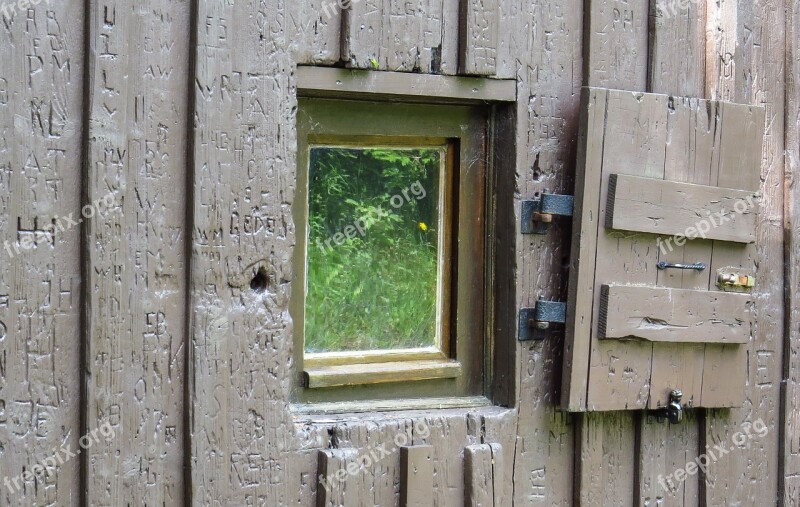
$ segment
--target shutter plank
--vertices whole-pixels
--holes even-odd
[[[426,507],[433,506],[433,479],[434,475],[432,457],[434,449],[431,445],[400,447],[401,471],[400,504],[402,507],[411,506]]]
[[[748,294],[649,287],[603,285],[601,294],[600,336],[606,339],[635,337],[652,342],[741,344],[748,342],[752,318],[751,309],[752,297]]]
[[[757,201],[754,192],[685,183],[611,174],[607,220],[606,227],[614,229],[668,235],[684,235],[742,243],[755,243]],[[668,246],[673,244],[668,240]]]

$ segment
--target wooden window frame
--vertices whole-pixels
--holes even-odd
[[[425,406],[425,400],[441,405],[444,399],[448,406],[472,406],[488,404],[497,381],[493,374],[496,364],[511,364],[495,353],[508,354],[510,346],[495,347],[496,302],[494,295],[496,250],[492,235],[498,220],[507,224],[514,209],[494,215],[495,195],[492,175],[495,162],[512,160],[508,154],[498,157],[493,149],[494,103],[514,100],[515,83],[507,81],[354,71],[300,67],[299,79],[297,191],[293,206],[297,241],[293,259],[295,270],[290,308],[295,326],[293,406],[301,411],[334,404],[370,406],[371,400],[384,406],[392,400],[411,400]],[[442,350],[403,350],[305,354],[303,333],[306,291],[309,153],[312,145],[352,147],[405,147],[448,146],[447,189],[453,209],[444,211],[453,223],[447,228],[454,235],[443,242],[453,247],[443,255],[451,261],[445,271],[457,278],[444,286],[451,290],[442,320],[450,329],[442,331]],[[508,399],[510,373],[499,376],[505,384],[501,402]],[[432,94],[438,89],[438,96],[417,95],[417,91]],[[512,123],[505,119],[503,128],[510,128]]]

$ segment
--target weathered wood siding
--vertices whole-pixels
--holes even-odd
[[[432,505],[703,505],[800,504],[800,330],[797,172],[800,158],[800,12],[796,0],[417,0],[360,0],[343,12],[333,0],[147,0],[140,2],[45,0],[0,15],[0,480],[19,476],[93,429],[109,422],[115,436],[13,489],[0,483],[0,505],[394,505],[427,495]],[[507,184],[517,202],[544,190],[568,194],[573,191],[581,86],[587,85],[766,105],[767,116],[760,186],[763,199],[751,261],[758,266],[754,329],[749,342],[746,404],[740,409],[691,412],[685,423],[671,427],[641,413],[566,414],[556,409],[560,395],[563,336],[500,348],[515,360],[516,374],[505,386],[513,406],[487,409],[389,412],[337,418],[292,416],[289,405],[292,329],[289,306],[295,227],[292,218],[296,168],[296,66],[333,65],[374,70],[485,76],[517,80],[515,175]],[[546,236],[515,236],[516,307],[532,307],[537,299],[566,300],[570,238],[569,222],[559,220]],[[659,481],[716,445],[735,447],[700,473],[665,489]],[[320,479],[379,447],[390,452],[341,484]],[[43,227],[109,195],[111,205],[77,225],[46,233]],[[769,432],[738,448],[732,439],[746,421],[763,420]],[[251,274],[263,267],[269,282],[263,294],[249,290]],[[705,183],[687,167],[667,168],[688,182]],[[408,465],[423,456],[431,471],[421,477]],[[31,237],[35,248],[15,252],[23,237]]]

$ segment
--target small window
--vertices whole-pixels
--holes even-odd
[[[449,340],[447,325],[449,292],[449,242],[450,234],[448,146],[339,146],[313,145],[309,147],[308,224],[304,345],[307,359],[317,357],[323,359],[330,353],[369,353],[379,357],[387,352],[406,353],[428,352],[446,357]]]
[[[489,111],[481,107],[409,104],[308,98],[298,100],[298,184],[294,210],[297,237],[292,302],[295,337],[295,367],[299,374],[293,397],[296,403],[484,396],[488,366],[485,304],[486,293],[488,141]]]

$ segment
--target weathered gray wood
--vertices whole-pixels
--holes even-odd
[[[707,10],[706,43],[705,98],[726,101],[736,101],[735,86],[736,76],[737,54],[738,13],[739,5],[738,0],[715,0],[706,2]]]
[[[420,0],[416,2],[402,2],[395,0],[365,0],[350,3],[350,7],[344,11],[342,59],[351,68],[444,74],[456,73],[458,34],[457,0]]]
[[[587,36],[585,40],[586,47],[584,51],[585,76],[584,81],[586,85],[640,91],[645,91],[647,83],[648,51],[648,16],[650,0],[595,0],[588,4],[590,8],[586,14]]]
[[[114,204],[88,221],[86,243],[89,264],[87,284],[87,401],[85,409],[89,428],[109,421],[115,426],[116,438],[88,450],[87,496],[91,504],[111,505],[124,499],[138,505],[159,505],[183,502],[184,415],[183,411],[186,305],[186,160],[189,54],[190,12],[180,3],[154,1],[140,6],[141,11],[106,1],[91,3],[89,29],[90,57],[90,112],[87,193],[90,203],[111,195]]]
[[[586,413],[579,416],[579,433],[581,453],[576,456],[576,466],[579,472],[575,494],[580,506],[601,507],[612,505],[630,505],[634,496],[634,477],[636,472],[635,447],[635,421],[633,414],[624,412],[607,412],[605,413]]]
[[[754,243],[758,198],[754,192],[693,184],[612,174],[610,184],[608,210],[606,227],[619,230],[678,236],[692,240],[699,238],[742,243]]]
[[[433,480],[432,445],[400,447],[400,507],[433,507]]]
[[[767,0],[758,2],[741,2],[738,6],[737,30],[738,34],[735,59],[735,102],[766,106],[766,126],[763,138],[757,130],[743,139],[757,144],[763,143],[763,151],[754,148],[756,165],[760,160],[761,176],[742,183],[760,186],[763,197],[757,232],[757,248],[748,248],[747,269],[757,269],[757,285],[754,291],[756,320],[747,354],[746,368],[747,382],[746,400],[743,409],[710,413],[707,421],[706,444],[723,442],[730,444],[733,434],[741,430],[743,423],[761,418],[766,427],[776,429],[752,442],[744,448],[736,448],[727,458],[709,465],[704,501],[709,505],[748,503],[754,498],[767,498],[771,501],[778,496],[778,460],[774,458],[779,450],[779,408],[782,373],[782,344],[784,315],[783,300],[784,281],[783,236],[782,218],[783,214],[785,119],[785,11],[787,3],[777,0]],[[740,181],[741,173],[724,174],[725,165],[720,166],[719,185],[737,188],[725,181]],[[757,478],[753,480],[734,480],[747,477]],[[723,111],[723,119],[728,116],[728,111]],[[718,258],[715,244],[714,258]]]
[[[190,332],[191,370],[189,375],[191,458],[192,503],[203,505],[238,505],[274,503],[285,494],[290,450],[296,449],[296,431],[289,407],[289,390],[293,381],[290,365],[292,334],[288,303],[292,276],[291,249],[295,241],[291,210],[295,181],[295,78],[285,30],[286,6],[251,1],[234,3],[198,2],[193,137],[191,141],[192,206]],[[263,292],[252,291],[248,282],[263,267],[269,283]],[[253,231],[236,224],[247,216],[266,225]]]
[[[364,97],[364,93],[368,92],[377,99],[412,99],[416,102],[427,100],[437,103],[448,102],[514,102],[516,98],[516,82],[512,80],[492,80],[424,74],[416,74],[385,72],[376,72],[315,67],[299,67],[297,71],[298,95],[303,96],[317,96],[343,98],[354,97]]]
[[[676,0],[650,0],[650,28],[649,55],[648,90],[655,93],[662,93],[678,96],[701,96],[705,83],[705,74],[706,0],[695,0],[683,2]]]
[[[599,222],[604,225],[608,196],[608,176],[611,172],[663,179],[665,157],[666,131],[667,97],[662,95],[609,91],[605,130],[593,134],[604,137],[602,157],[597,163],[601,164],[600,176]],[[652,344],[645,342],[621,343],[597,339],[597,328],[592,328],[587,403],[587,409],[594,410],[643,408],[647,403],[651,370]],[[652,236],[630,234],[604,230],[601,225],[598,233],[592,313],[592,322],[598,322],[600,313],[600,285],[610,282],[655,285],[657,278],[656,264],[659,250],[653,247]],[[597,185],[596,180],[591,183],[584,184]],[[573,263],[578,264],[578,259],[573,259]]]
[[[360,486],[360,479],[361,467],[358,461],[358,450],[349,449],[335,449],[319,451],[318,456],[319,461],[317,479],[317,507],[357,507],[363,505],[360,501],[362,492]]]
[[[743,344],[748,342],[752,319],[751,310],[752,298],[747,294],[649,287],[604,285],[601,292],[601,310],[600,337],[606,339],[633,337],[655,342],[684,343],[708,343]]]
[[[82,75],[86,64],[83,48],[83,3],[68,0],[61,2],[28,4],[22,9],[15,3],[4,4],[0,17],[0,241],[0,473],[4,481],[0,495],[0,504],[9,506],[68,505],[80,501],[79,459],[65,460],[63,449],[78,450],[81,433],[80,343],[81,283],[80,226],[65,219],[80,220],[81,194]]]
[[[583,0],[534,0],[524,2],[514,1],[503,4],[503,36],[509,39],[508,51],[512,74],[518,77],[519,99],[516,108],[516,176],[507,176],[515,181],[520,197],[529,198],[546,189],[554,192],[571,193],[573,183],[582,78]],[[506,453],[514,468],[513,476],[528,483],[513,489],[513,506],[566,505],[572,503],[575,459],[575,440],[571,417],[556,410],[560,391],[560,370],[563,360],[564,346],[556,331],[549,340],[533,344],[516,344],[518,380],[516,408],[519,414],[513,457],[510,450]],[[568,221],[558,221],[545,237],[515,236],[517,254],[512,263],[516,272],[517,307],[531,307],[538,298],[564,300],[568,273],[563,264],[570,247]],[[505,50],[501,45],[500,64],[504,68]]]
[[[567,410],[580,411],[586,409],[586,395],[588,388],[589,363],[584,359],[589,356],[591,348],[592,318],[591,310],[594,298],[594,271],[572,268],[570,272],[567,315],[572,324],[566,326],[561,406]],[[576,181],[599,180],[602,167],[601,161],[604,139],[593,134],[605,128],[608,89],[583,88],[581,101],[582,107],[577,158]],[[571,259],[579,259],[583,256],[592,260],[597,254],[597,232],[602,225],[593,207],[587,204],[600,201],[600,185],[576,185]]]
[[[491,444],[478,444],[469,446],[464,449],[465,483],[465,505],[473,507],[495,506],[494,475],[494,458],[495,450]]]
[[[786,165],[787,185],[785,194],[786,208],[786,273],[785,286],[791,288],[800,287],[800,181],[800,86],[800,2],[787,2],[786,83],[787,87],[785,111],[786,121]],[[784,506],[800,506],[800,303],[797,290],[786,290],[785,295],[785,308],[788,313],[787,318],[784,355],[786,389],[784,394],[782,419],[783,445],[778,449],[782,473],[778,491],[783,493]]]
[[[460,44],[459,65],[460,73],[470,75],[492,76],[496,73],[497,65],[500,27],[500,7],[499,2],[480,0],[467,0],[461,3],[460,16]]]
[[[287,10],[286,29],[295,62],[299,64],[328,65],[339,62],[341,54],[341,44],[342,10],[336,0],[305,0],[288,2],[286,6]]]

